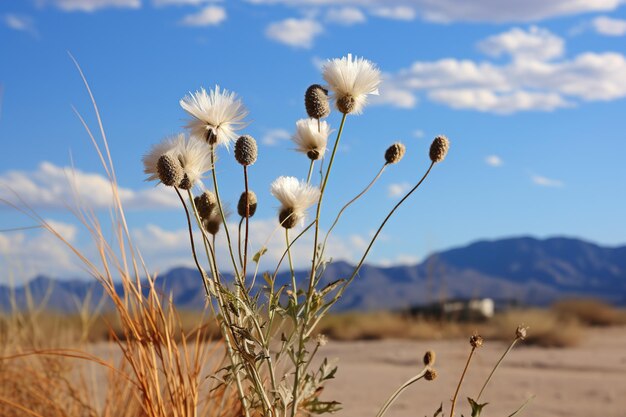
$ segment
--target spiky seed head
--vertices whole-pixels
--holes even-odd
[[[319,159],[320,157],[320,152],[316,150],[310,150],[307,152],[307,156],[309,159],[314,161]]]
[[[257,207],[257,198],[256,194],[252,191],[248,191],[247,193],[244,191],[241,195],[237,207],[237,211],[240,217],[246,218],[247,217],[251,217],[255,214]],[[246,202],[247,200],[247,211],[246,208]],[[246,195],[247,195],[247,199],[246,199]]]
[[[516,332],[516,338],[522,340],[524,340],[527,336],[527,331],[528,327],[521,325],[517,327]]]
[[[440,135],[435,138],[432,143],[430,149],[429,154],[430,158],[433,163],[438,163],[444,160],[446,156],[450,146],[449,141],[445,136]]]
[[[470,337],[470,345],[474,348],[478,348],[482,347],[484,341],[483,337],[477,334],[475,334]]]
[[[307,89],[305,95],[305,106],[308,116],[312,118],[319,119],[326,117],[330,114],[330,107],[328,97],[328,91],[318,84],[314,84]]]
[[[351,113],[355,110],[356,106],[356,101],[354,97],[350,95],[346,95],[338,98],[336,104],[338,110],[342,113],[347,114]]]
[[[193,184],[188,175],[185,173],[183,177],[178,186],[178,188],[185,190],[190,190],[193,186]]]
[[[393,144],[386,150],[385,155],[385,159],[387,164],[394,164],[399,162],[403,157],[405,155],[406,149],[405,145],[399,142]]]
[[[299,220],[297,215],[295,215],[293,208],[283,208],[279,213],[279,221],[283,228],[290,229],[296,226]]]
[[[235,144],[235,148],[234,152],[235,158],[241,165],[246,166],[252,165],[256,162],[258,155],[258,150],[256,140],[252,136],[248,135],[244,135],[239,137]]]
[[[217,198],[215,194],[210,190],[206,190],[201,195],[194,197],[194,203],[199,214],[202,219],[206,219],[209,218],[217,207]]]
[[[423,359],[424,365],[429,366],[435,365],[434,364],[436,359],[436,355],[434,351],[430,350],[426,352]]]
[[[438,375],[436,370],[434,369],[429,369],[425,371],[424,378],[428,381],[432,381],[436,379]]]
[[[167,186],[178,186],[182,180],[185,174],[181,165],[179,161],[175,158],[169,155],[165,154],[160,157],[157,162],[157,170],[159,178],[162,183]]]

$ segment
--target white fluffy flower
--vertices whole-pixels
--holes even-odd
[[[310,185],[303,181],[299,181],[297,178],[281,176],[274,181],[271,185],[271,194],[280,201],[281,205],[279,213],[279,220],[284,228],[290,228],[303,221],[305,216],[305,211],[319,199],[320,192],[318,188]]]
[[[339,111],[346,114],[351,113],[360,114],[367,101],[367,95],[370,94],[378,95],[378,87],[380,83],[380,71],[369,61],[363,58],[354,57],[350,54],[346,57],[329,60],[323,68],[323,76],[333,94],[335,101],[335,105]]]
[[[187,184],[177,184],[181,188],[191,188],[197,180],[201,178],[203,174],[212,168],[209,152],[207,147],[202,143],[196,140],[191,139],[181,133],[167,138],[158,144],[152,147],[149,153],[143,157],[144,171],[148,176],[147,180],[159,180],[160,176],[158,165],[159,160],[162,156],[166,155],[172,158],[180,164],[184,174],[183,182]]]
[[[315,160],[322,158],[326,150],[327,143],[330,132],[330,128],[327,122],[309,118],[296,121],[296,131],[292,138],[293,140],[298,146],[296,150],[306,154],[310,159]]]
[[[203,88],[193,94],[192,93],[180,100],[180,105],[193,118],[188,122],[187,127],[191,129],[192,134],[198,138],[206,140],[210,134],[211,138],[210,143],[219,145],[223,143],[226,147],[238,137],[236,131],[245,126],[244,119],[248,113],[241,101],[237,97],[235,93],[216,86],[215,89],[208,92]]]

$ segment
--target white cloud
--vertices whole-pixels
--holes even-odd
[[[35,26],[34,21],[30,16],[11,14],[7,14],[3,16],[4,24],[9,28],[15,30],[24,32],[37,37],[37,31]]]
[[[282,21],[273,23],[268,26],[265,33],[267,37],[278,42],[283,43],[296,48],[311,48],[316,37],[321,34],[324,30],[321,24],[314,20],[309,18],[299,19],[293,18],[289,18]]]
[[[221,0],[152,0],[153,4],[157,7],[172,6],[199,6],[204,4],[209,3],[221,2]]]
[[[419,129],[413,131],[413,135],[414,137],[420,139],[418,138],[423,138],[425,136],[425,132],[423,130]]]
[[[421,260],[421,258],[415,255],[409,254],[398,254],[397,256],[391,259],[387,258],[388,259],[382,259],[377,262],[374,262],[374,264],[385,268],[389,267],[402,265],[403,266],[413,266],[418,264]]]
[[[215,6],[209,6],[196,13],[188,15],[183,18],[180,23],[186,26],[215,26],[220,24],[226,20],[227,16],[226,11],[223,7]]]
[[[33,208],[42,208],[63,209],[76,204],[76,192],[80,203],[95,209],[109,208],[113,200],[113,195],[110,183],[107,178],[99,174],[87,173],[69,168],[60,167],[48,162],[42,162],[36,171],[9,171],[0,175],[0,198],[10,201],[16,202],[15,194],[11,190],[15,191],[22,201]],[[137,191],[126,188],[119,187],[118,192],[123,205],[128,209],[152,209],[177,208],[180,204],[174,194],[162,186]]]
[[[326,14],[326,20],[330,22],[348,26],[360,23],[364,23],[367,19],[365,15],[359,8],[353,7],[344,7],[342,8],[333,8],[328,10]]]
[[[597,33],[608,36],[622,36],[626,35],[626,20],[620,19],[616,19],[605,16],[601,16],[592,20],[592,26]]]
[[[513,59],[536,60],[544,61],[563,56],[565,43],[561,38],[553,34],[547,30],[532,26],[528,31],[518,28],[514,28],[506,32],[492,36],[479,43],[478,48],[488,55],[496,57],[503,55],[511,55]]]
[[[598,12],[607,12],[617,9],[624,1],[618,0],[508,0],[504,6],[502,0],[409,0],[247,0],[251,4],[283,4],[300,8],[310,6],[316,7],[337,5],[359,7],[372,11],[382,8],[410,8],[415,10],[418,15],[428,20],[443,22],[454,21],[495,22],[529,22],[569,15]]]
[[[503,165],[503,161],[499,156],[495,155],[490,155],[485,158],[485,163],[490,166],[495,167],[500,167]]]
[[[404,20],[408,21],[416,19],[416,13],[414,9],[410,7],[402,6],[397,6],[395,7],[376,7],[371,10],[372,15],[379,17],[396,20]]]
[[[276,129],[271,129],[266,132],[262,139],[262,143],[269,146],[273,146],[277,145],[280,141],[287,140],[291,138],[291,134],[285,129],[278,128]]]
[[[565,185],[562,181],[538,175],[532,175],[531,178],[532,182],[537,185],[545,187],[562,187]]]
[[[397,108],[408,109],[415,107],[417,105],[418,99],[412,92],[400,87],[396,86],[392,80],[384,80],[379,90],[380,94],[376,96],[372,96],[371,101],[372,104],[385,105],[389,105]]]
[[[75,11],[88,12],[93,12],[101,9],[110,8],[124,8],[137,9],[141,7],[141,0],[52,0],[53,4],[61,10],[71,12]]]
[[[389,185],[388,188],[388,197],[393,198],[401,196],[408,192],[411,188],[411,184],[404,182],[406,183],[394,183]]]
[[[508,37],[513,31],[490,38],[493,44],[499,45],[499,51],[513,55],[509,62],[502,64],[483,61],[463,60],[448,58],[435,61],[416,61],[410,67],[391,74],[386,74],[387,83],[395,95],[399,90],[405,94],[404,104],[410,104],[409,95],[417,99],[421,92],[431,100],[458,109],[470,109],[487,112],[506,114],[522,111],[549,111],[559,108],[575,106],[586,101],[608,101],[626,97],[626,56],[616,52],[593,53],[582,53],[570,59],[554,59],[561,48],[555,36],[546,31],[530,28],[525,35],[519,34]],[[393,99],[383,97],[377,103],[393,104]],[[542,40],[550,47],[543,50],[539,47],[538,40]],[[515,59],[522,56],[526,59]]]
[[[0,282],[7,284],[13,279],[17,285],[21,281],[30,279],[42,274],[49,276],[61,276],[66,277],[78,274],[85,275],[81,271],[79,264],[69,249],[47,230],[40,229],[34,232],[20,232],[0,233]],[[78,231],[74,225],[56,221],[47,220],[48,224],[52,227],[65,239],[71,244],[75,243]]]

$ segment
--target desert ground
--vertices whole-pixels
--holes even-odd
[[[520,346],[515,348],[498,371],[483,396],[483,400],[490,403],[483,411],[483,416],[509,416],[530,396],[536,396],[520,415],[530,417],[622,417],[626,416],[626,326],[603,329],[587,329],[583,343],[576,347],[552,349]],[[374,416],[385,399],[402,383],[420,371],[423,352],[429,349],[436,350],[438,378],[431,382],[422,380],[410,387],[386,415],[390,417],[413,417],[432,416],[442,402],[445,415],[449,415],[452,396],[470,349],[468,340],[450,340],[430,342],[399,340],[352,342],[329,342],[322,354],[339,360],[339,370],[335,379],[327,385],[328,392],[333,392],[332,397],[343,404],[343,410],[338,414],[346,416]],[[475,397],[494,364],[506,348],[504,343],[486,341],[471,364],[460,394],[456,415],[470,416],[467,396]]]

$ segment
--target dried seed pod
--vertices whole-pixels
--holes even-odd
[[[483,344],[484,340],[481,335],[475,334],[470,337],[470,345],[474,348],[480,348]]]
[[[219,231],[222,223],[221,216],[217,215],[216,216],[214,215],[207,219],[203,220],[202,224],[205,229],[208,233],[212,235],[216,235]]]
[[[516,338],[522,340],[524,340],[527,336],[527,331],[528,327],[521,325],[517,327],[516,332]]]
[[[193,186],[193,184],[190,179],[188,175],[185,173],[182,180],[180,182],[178,186],[178,188],[185,190],[190,190]]]
[[[425,371],[424,378],[428,381],[432,381],[436,379],[438,375],[436,370],[434,369],[429,369]]]
[[[237,211],[240,217],[251,217],[255,214],[257,207],[257,198],[256,194],[252,191],[248,191],[247,196],[248,194],[247,201],[247,211],[246,208],[246,192],[242,193],[238,202]]]
[[[446,156],[449,149],[449,140],[444,136],[437,136],[433,141],[430,148],[429,155],[430,158],[433,163],[438,163],[444,160]]]
[[[157,170],[159,178],[162,183],[167,186],[178,186],[183,179],[184,175],[185,175],[182,167],[179,161],[175,158],[169,155],[165,154],[160,157],[157,162]]]
[[[208,219],[213,213],[217,208],[217,197],[212,191],[208,190],[199,195],[194,198],[194,203],[198,212],[199,216],[203,219]]]
[[[394,164],[399,162],[405,154],[406,150],[406,146],[399,142],[393,144],[386,150],[385,155],[385,159],[387,164]]]
[[[305,95],[305,106],[308,116],[312,118],[319,119],[326,117],[330,114],[330,107],[328,99],[328,91],[318,84],[314,84],[307,89]]]
[[[436,355],[434,351],[430,350],[426,352],[423,359],[424,365],[429,366],[435,365],[434,364],[436,359]]]
[[[279,221],[283,228],[290,229],[296,226],[299,220],[294,212],[292,208],[283,208],[279,213]]]
[[[234,154],[236,159],[241,165],[246,166],[252,165],[256,162],[258,155],[258,151],[257,144],[255,140],[252,136],[248,135],[244,135],[239,137],[235,144]]]
[[[350,95],[344,95],[346,96],[339,97],[336,102],[337,109],[342,113],[347,114],[348,114],[354,111],[356,107],[356,101],[354,97]]]

